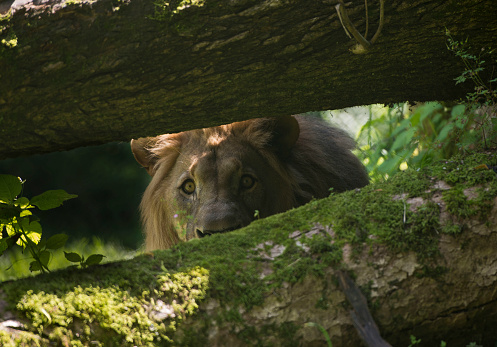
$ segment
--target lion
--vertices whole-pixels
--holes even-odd
[[[299,115],[271,118],[260,118],[214,127],[132,140],[131,148],[137,162],[145,168],[152,179],[143,196],[140,207],[145,236],[145,246],[147,250],[166,249],[179,242],[234,230],[247,225],[256,218],[261,218],[276,214],[307,203],[313,198],[325,198],[331,191],[340,192],[368,185],[368,175],[363,165],[351,151],[355,146],[354,141],[343,131],[330,126],[319,118]]]

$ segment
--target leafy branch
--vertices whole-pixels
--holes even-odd
[[[59,249],[65,246],[68,236],[64,234],[60,234],[54,235],[47,240],[41,238],[42,232],[42,228],[39,222],[39,218],[32,213],[32,209],[47,210],[55,208],[63,204],[64,201],[77,197],[77,195],[69,194],[63,190],[50,190],[45,192],[30,199],[26,197],[22,196],[24,181],[14,176],[1,174],[0,179],[0,257],[6,251],[14,247],[21,247],[23,251],[28,251],[32,259],[29,267],[30,271],[50,272],[48,266],[52,257],[52,251]],[[77,258],[82,268],[83,267],[100,263],[104,256],[96,254],[89,256],[86,260],[77,253],[65,253],[66,259],[72,262]]]
[[[478,55],[470,53],[471,47],[469,47],[468,40],[462,41],[458,41],[453,38],[448,30],[446,30],[447,42],[447,48],[463,61],[465,69],[459,76],[455,78],[456,84],[463,83],[469,80],[474,83],[474,92],[467,94],[466,99],[468,107],[463,121],[478,133],[477,137],[473,136],[465,139],[467,141],[461,141],[463,146],[480,142],[485,149],[497,143],[497,114],[496,110],[497,96],[497,91],[495,88],[496,79],[491,75],[487,82],[482,75],[487,64],[485,59],[490,59],[492,64],[497,64],[497,60],[495,56],[496,51],[489,47],[480,49]]]

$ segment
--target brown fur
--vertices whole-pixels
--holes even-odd
[[[312,117],[295,116],[251,120],[210,128],[135,140],[131,143],[133,152],[138,162],[146,168],[152,179],[144,194],[141,205],[142,218],[145,230],[147,250],[168,248],[178,242],[219,232],[226,232],[249,224],[254,218],[254,212],[258,210],[259,218],[282,212],[310,201],[312,197],[319,198],[328,196],[330,187],[337,192],[364,186],[368,183],[368,176],[362,164],[350,151],[356,144],[342,131],[331,127],[319,119]]]

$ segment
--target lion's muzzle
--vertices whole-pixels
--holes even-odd
[[[250,220],[244,222],[242,219],[236,203],[223,201],[216,201],[204,205],[199,212],[195,228],[196,236],[199,238],[218,233],[224,233],[238,229],[250,223]]]

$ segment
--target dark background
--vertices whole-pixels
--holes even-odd
[[[66,201],[63,205],[53,210],[43,211],[33,208],[33,213],[41,219],[44,239],[56,233],[64,233],[70,236],[69,241],[84,237],[89,238],[96,236],[106,242],[116,242],[127,248],[135,249],[141,246],[143,240],[139,218],[138,206],[142,195],[150,179],[147,173],[134,159],[128,143],[111,143],[106,145],[80,148],[70,151],[10,159],[0,161],[0,173],[15,175],[26,181],[22,195],[30,198],[47,190],[62,189],[71,194],[78,194],[77,198]]]

